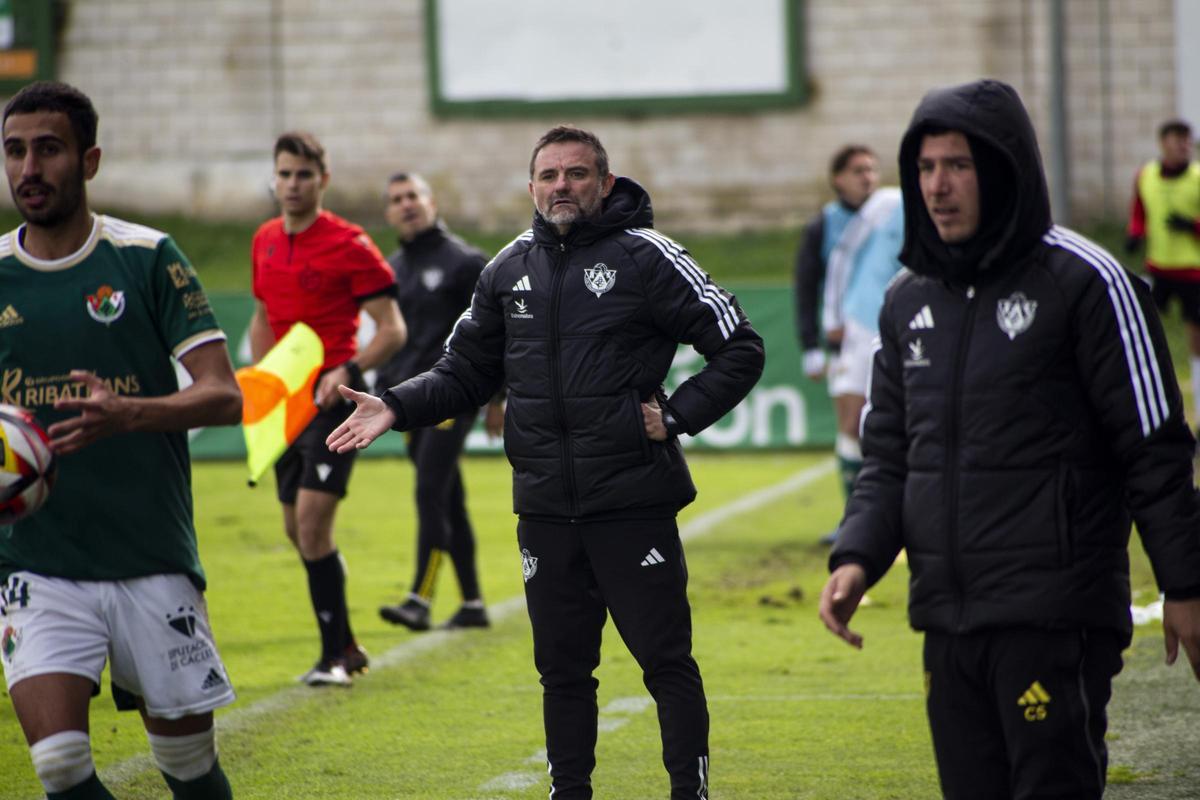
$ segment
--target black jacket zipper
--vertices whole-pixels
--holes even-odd
[[[561,433],[559,438],[563,480],[568,503],[569,517],[578,517],[580,508],[575,486],[572,451],[561,387],[559,317],[561,290],[569,260],[566,244],[560,242],[558,246],[559,251],[555,260],[550,289],[549,325],[550,387],[556,420]]]
[[[955,612],[954,629],[958,631],[962,627],[965,598],[964,580],[957,515],[958,500],[959,444],[959,427],[961,416],[963,373],[973,331],[973,321],[976,310],[976,288],[970,285],[966,292],[967,301],[962,328],[955,359],[948,412],[946,445],[948,470],[945,485],[947,544],[950,563],[950,576],[955,598]]]

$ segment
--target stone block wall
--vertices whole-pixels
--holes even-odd
[[[103,165],[91,193],[97,207],[257,219],[269,215],[270,148],[276,133],[289,128],[309,128],[327,145],[334,175],[326,205],[363,222],[378,221],[383,178],[397,168],[422,171],[432,180],[447,216],[457,224],[516,231],[528,224],[527,165],[531,143],[560,116],[514,119],[439,119],[430,112],[423,2],[419,0],[204,0],[73,0],[60,41],[59,75],[92,95],[100,112]],[[661,226],[671,231],[727,230],[800,224],[828,195],[827,158],[844,141],[862,141],[879,150],[887,180],[896,180],[895,150],[913,108],[926,89],[989,75],[1009,81],[1024,95],[1047,154],[1049,143],[1049,4],[1043,0],[929,0],[915,4],[883,0],[805,0],[803,22],[810,101],[799,108],[748,113],[681,114],[655,117],[583,116],[569,120],[600,133],[617,172],[635,177],[651,189]],[[1155,152],[1154,128],[1175,110],[1173,0],[1066,0],[1072,210],[1076,220],[1123,212],[1135,168]]]

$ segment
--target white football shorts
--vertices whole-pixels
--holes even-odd
[[[163,574],[118,581],[77,581],[22,571],[13,573],[0,589],[0,656],[9,690],[25,678],[48,673],[66,673],[84,676],[99,685],[106,658],[110,661],[114,699],[119,709],[131,708],[134,697],[143,698],[148,715],[169,720],[205,712],[233,703],[235,695],[214,642],[203,595],[183,574]]]
[[[845,322],[843,338],[839,352],[831,362],[828,377],[828,391],[831,396],[850,395],[865,396],[873,361],[875,332],[848,318]]]

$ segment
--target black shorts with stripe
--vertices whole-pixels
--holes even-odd
[[[1181,305],[1183,319],[1192,324],[1200,325],[1200,282],[1173,279],[1156,274],[1151,277],[1151,289],[1152,297],[1156,307],[1161,311],[1166,311],[1172,297],[1178,297]]]

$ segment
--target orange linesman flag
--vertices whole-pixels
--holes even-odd
[[[257,364],[237,370],[236,377],[243,394],[243,428],[246,446],[249,483],[252,487],[276,461],[318,413],[313,396],[316,381],[324,358],[324,348],[319,336],[305,323],[296,323]]]

